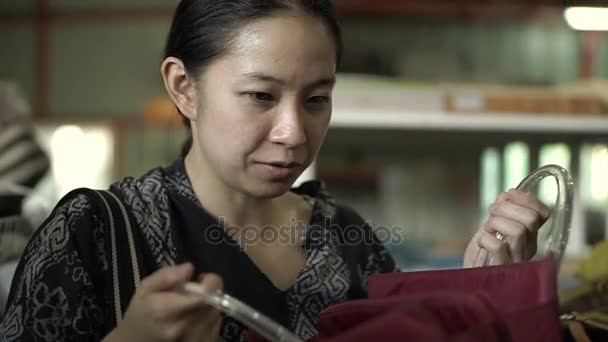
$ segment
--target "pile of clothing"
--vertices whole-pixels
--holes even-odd
[[[28,104],[15,84],[8,82],[0,82],[0,317],[3,312],[11,281],[17,262],[34,228],[27,216],[23,214],[23,207],[24,201],[30,189],[36,185],[49,169],[49,160],[35,138]]]

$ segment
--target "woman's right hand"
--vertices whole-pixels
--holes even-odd
[[[207,305],[199,296],[178,291],[176,287],[191,280],[194,270],[192,264],[181,264],[183,265],[165,267],[145,278],[137,289],[129,305],[122,321],[118,325],[103,341],[117,341],[214,341],[218,339],[221,322],[221,314],[215,309]],[[223,285],[220,277],[214,274],[208,274],[198,280],[208,289],[212,290],[221,289]]]

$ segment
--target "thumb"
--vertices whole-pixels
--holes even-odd
[[[142,292],[148,293],[169,290],[171,290],[180,284],[188,281],[191,279],[194,269],[193,265],[189,263],[179,265],[163,267],[144,279],[142,282],[140,287]]]

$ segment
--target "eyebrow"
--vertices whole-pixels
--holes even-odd
[[[242,75],[245,78],[258,80],[260,81],[276,83],[280,85],[285,85],[287,82],[281,79],[272,76],[257,72],[252,72],[250,73],[246,73]],[[314,88],[320,86],[333,86],[336,81],[336,77],[330,77],[328,78],[323,78],[310,83],[304,88]]]

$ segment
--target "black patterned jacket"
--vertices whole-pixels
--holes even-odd
[[[30,241],[20,261],[12,286],[8,305],[0,329],[0,341],[99,341],[115,327],[110,291],[109,253],[107,227],[98,206],[92,198],[79,191],[65,196]],[[307,256],[305,267],[298,276],[295,283],[287,292],[288,328],[303,338],[310,338],[316,334],[316,324],[320,311],[330,305],[350,299],[366,297],[367,277],[373,273],[397,271],[394,262],[368,225],[351,209],[336,205],[319,182],[307,182],[294,190],[313,204],[311,224],[320,234],[307,234]],[[141,252],[143,276],[163,266],[182,262],[178,256],[184,255],[177,240],[168,195],[170,191],[178,192],[199,205],[180,159],[172,167],[155,169],[140,178],[127,178],[112,185],[109,189],[120,198],[127,208],[136,229]],[[237,322],[227,317],[223,323],[221,334],[226,341],[244,340],[245,329]],[[345,226],[352,232],[346,236],[360,236],[355,240],[345,242]]]

